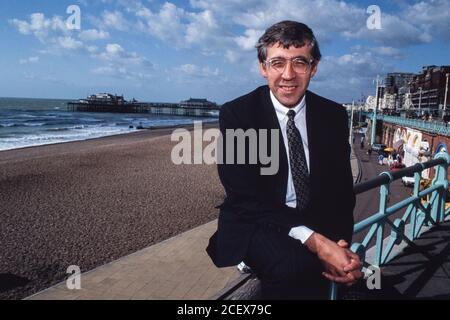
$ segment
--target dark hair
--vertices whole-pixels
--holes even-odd
[[[258,58],[261,63],[265,61],[267,57],[267,47],[271,46],[277,43],[281,44],[286,49],[292,46],[298,48],[308,44],[311,48],[311,53],[314,60],[318,62],[321,58],[321,55],[318,43],[311,29],[306,25],[302,23],[294,21],[281,21],[268,28],[258,41],[256,47],[258,54]]]

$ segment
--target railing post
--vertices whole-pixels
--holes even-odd
[[[450,158],[449,154],[441,153],[436,154],[435,159],[442,158],[446,159],[446,163],[442,164],[436,166],[435,176],[432,182],[432,186],[437,184],[442,185],[443,188],[434,192],[436,193],[435,200],[432,204],[432,218],[436,223],[443,222],[445,218],[445,200],[448,187],[449,183],[448,182],[448,167],[450,162]]]
[[[383,220],[378,223],[376,234],[376,248],[375,265],[380,266],[382,262],[383,245],[384,235],[384,228],[385,220]],[[385,184],[380,187],[380,196],[379,213],[386,215],[386,207],[388,202],[389,196],[389,192],[390,182],[393,181],[393,178],[390,173],[386,172],[382,172],[380,175],[384,174],[388,175],[390,179],[389,183]]]
[[[333,282],[331,282],[330,285],[329,296],[329,300],[337,300],[337,293],[338,287],[337,283]]]
[[[423,217],[427,220],[429,217],[426,216],[427,212],[421,212],[420,207],[417,202],[415,203],[412,210],[411,214],[411,218],[413,219],[411,240],[412,239],[413,240],[417,237],[418,233],[418,227],[419,229],[421,224],[417,224],[418,218],[419,220],[419,215]],[[421,177],[422,171],[418,172],[414,172],[415,183],[414,181],[413,195],[414,197],[418,197],[420,191],[420,187]],[[421,199],[416,200],[420,203],[419,204],[421,203]]]

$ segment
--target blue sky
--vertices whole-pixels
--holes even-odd
[[[267,27],[276,22],[287,19],[304,22],[312,28],[320,44],[323,57],[317,74],[310,86],[311,90],[339,102],[347,102],[375,92],[373,82],[377,74],[383,76],[388,72],[419,72],[424,65],[450,65],[450,0],[406,1],[345,1],[323,0],[318,1],[288,0],[200,0],[178,1],[136,0],[24,0],[18,1],[0,0],[0,35],[1,39],[0,62],[0,97],[80,98],[99,91],[124,94],[127,99],[135,98],[142,101],[164,101],[175,102],[192,97],[203,98],[222,103],[243,94],[264,83],[264,79],[259,75],[254,44]],[[70,15],[66,11],[69,5],[77,5],[80,9],[81,29],[69,30],[65,24]],[[371,4],[380,8],[380,29],[371,29],[366,26],[371,14],[366,11]]]

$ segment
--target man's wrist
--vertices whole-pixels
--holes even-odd
[[[318,242],[320,242],[320,234],[316,232],[313,232],[309,238],[305,241],[304,245],[312,252],[316,254],[317,254],[318,248]]]
[[[321,234],[316,232],[314,232],[308,239],[304,244],[306,245],[308,249],[319,257],[324,257],[328,255],[329,253],[330,246],[333,242]]]

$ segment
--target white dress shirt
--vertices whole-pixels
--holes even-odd
[[[299,104],[292,108],[288,108],[281,104],[270,90],[270,96],[276,112],[282,134],[287,156],[289,170],[288,171],[288,176],[286,198],[286,205],[290,207],[295,208],[297,204],[296,200],[296,196],[290,165],[289,150],[286,129],[288,119],[287,112],[293,109],[296,113],[294,120],[296,126],[300,132],[301,136],[308,168],[310,171],[309,154],[307,131],[305,94]],[[288,235],[300,241],[303,243],[311,236],[314,231],[305,226],[299,226],[291,229]]]

